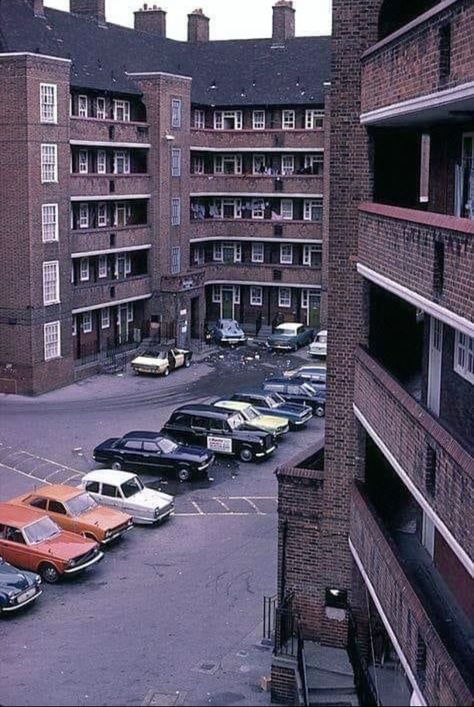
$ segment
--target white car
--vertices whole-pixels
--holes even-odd
[[[135,474],[121,471],[103,469],[90,472],[83,477],[80,486],[86,491],[100,504],[116,507],[132,516],[134,524],[158,524],[175,514],[175,509],[173,496],[145,487],[140,478]]]
[[[327,330],[322,330],[316,334],[314,341],[310,344],[309,349],[309,355],[313,357],[327,358]]]

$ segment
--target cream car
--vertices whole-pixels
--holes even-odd
[[[313,357],[323,358],[327,358],[327,330],[322,330],[315,335],[314,341],[310,344],[309,349],[309,355]]]
[[[255,407],[248,403],[232,400],[220,400],[212,404],[217,407],[227,410],[239,412],[245,421],[246,427],[270,433],[276,438],[286,434],[289,430],[289,419],[260,413]]]
[[[147,351],[133,360],[131,364],[132,368],[136,374],[147,374],[168,376],[173,371],[179,368],[183,367],[187,368],[191,365],[192,355],[191,351],[175,348],[165,348],[155,351]]]

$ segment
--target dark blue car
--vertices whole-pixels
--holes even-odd
[[[312,419],[313,413],[310,406],[286,402],[284,398],[277,392],[271,392],[262,389],[258,390],[250,390],[237,393],[232,396],[232,400],[249,403],[255,407],[260,413],[283,418],[289,420],[290,429],[295,430],[302,429]]]
[[[326,395],[326,390],[325,386],[321,386],[315,387],[306,380],[302,378],[296,378],[292,379],[284,378],[270,378],[265,381],[263,386],[265,391],[273,393],[278,393],[288,402],[307,405],[311,407],[314,414],[318,417],[324,417],[325,413]]]
[[[42,594],[41,585],[41,578],[37,574],[17,569],[10,565],[0,558],[0,615],[5,614],[13,613],[27,606],[36,600]]]

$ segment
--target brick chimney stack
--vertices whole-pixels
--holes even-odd
[[[204,13],[202,9],[197,9],[188,15],[188,42],[208,42],[210,37],[209,22],[209,18]]]
[[[145,3],[142,9],[135,12],[134,15],[135,19],[134,24],[135,30],[149,33],[155,35],[155,36],[166,37],[166,11],[155,5],[152,7]]]
[[[273,8],[273,30],[272,37],[275,42],[283,43],[287,40],[295,37],[295,11],[292,0],[278,0]]]
[[[29,4],[31,7],[33,11],[35,16],[44,18],[45,17],[44,10],[44,4],[43,0],[28,0]]]
[[[71,13],[88,17],[97,21],[100,26],[106,26],[105,4],[105,0],[70,0],[70,9]]]

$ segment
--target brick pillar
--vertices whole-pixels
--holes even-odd
[[[155,35],[155,36],[166,37],[166,11],[155,6],[150,7],[146,3],[142,9],[134,12],[134,26],[135,30],[149,33]]]
[[[208,42],[210,37],[209,18],[204,13],[202,9],[197,9],[188,15],[188,42]]]

